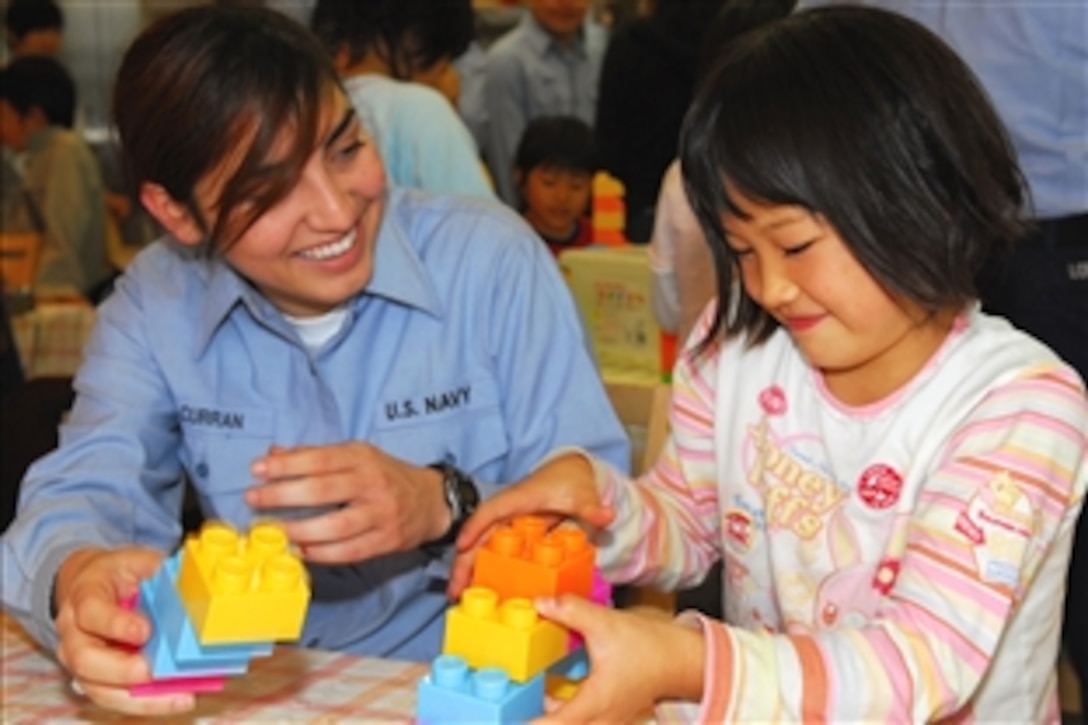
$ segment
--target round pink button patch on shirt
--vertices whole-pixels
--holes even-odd
[[[869,507],[877,509],[887,509],[896,503],[900,496],[903,484],[902,477],[896,470],[885,464],[873,464],[864,471],[860,477],[857,486],[858,494],[863,502]]]

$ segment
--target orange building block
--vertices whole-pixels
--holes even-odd
[[[540,618],[530,600],[521,598],[508,599],[499,604],[499,598],[493,590],[474,586],[464,590],[460,603],[447,610],[443,654],[462,656],[471,668],[478,669],[489,667],[501,668],[512,680],[521,683],[526,682],[566,656],[569,651],[569,632],[560,625]]]
[[[535,517],[518,517],[509,525],[496,529],[485,545],[477,551],[474,566],[472,584],[494,590],[501,600],[516,597],[531,599],[535,597],[571,593],[590,598],[592,593],[596,550],[581,529],[565,526],[547,533],[545,520]]]
[[[289,549],[286,535],[281,526],[274,523],[256,524],[246,536],[240,536],[234,528],[223,522],[207,522],[197,535],[190,536],[186,541],[176,586],[198,639],[203,645],[292,640],[299,637],[305,618],[310,596],[308,575],[298,556]]]

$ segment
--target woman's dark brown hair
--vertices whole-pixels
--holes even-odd
[[[183,10],[156,21],[137,37],[125,54],[115,82],[112,111],[119,137],[124,166],[129,182],[137,188],[145,182],[155,182],[187,207],[210,240],[212,249],[228,247],[262,214],[285,196],[296,184],[302,168],[316,146],[322,101],[340,85],[328,55],[307,29],[281,13],[261,8],[203,6]],[[233,161],[233,170],[224,181],[217,202],[215,227],[210,229],[193,196],[197,182]],[[272,148],[287,130],[293,135],[287,152]]]

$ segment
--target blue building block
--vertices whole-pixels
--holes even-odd
[[[580,647],[575,650],[571,651],[567,656],[548,668],[548,675],[561,677],[568,680],[583,680],[589,675],[589,664],[587,652],[584,647]]]
[[[180,565],[181,552],[165,560],[153,577],[140,583],[139,605],[152,621],[152,636],[142,649],[152,668],[152,675],[154,679],[239,674],[247,671],[251,658],[270,655],[274,643],[265,642],[224,645],[202,645],[197,638],[175,585]]]
[[[498,725],[502,723],[522,723],[543,715],[544,695],[544,672],[538,674],[523,684],[515,683],[499,668],[470,669],[462,657],[442,654],[433,661],[430,674],[421,679],[418,685],[416,719],[422,725],[436,725],[440,723],[469,722],[481,725]]]

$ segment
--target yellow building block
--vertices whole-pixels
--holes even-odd
[[[566,701],[573,698],[581,684],[582,680],[575,680],[555,675],[548,675],[545,680],[545,691],[548,697],[558,700]]]
[[[177,588],[197,636],[203,645],[290,640],[300,637],[310,597],[308,574],[298,556],[289,549],[287,537],[281,526],[275,523],[256,524],[245,537],[224,522],[208,522],[199,532],[185,541]]]
[[[474,586],[465,590],[459,603],[447,611],[443,654],[462,656],[472,668],[499,667],[514,681],[524,683],[564,657],[568,652],[569,635],[567,630],[559,625],[539,618],[530,600],[519,598],[508,599],[500,605],[497,594],[493,590]]]
[[[626,220],[624,211],[595,211],[592,217],[594,228],[603,230],[605,229],[617,231],[621,233],[624,231]]]
[[[625,194],[625,186],[618,178],[604,171],[598,171],[591,180],[591,186],[594,197],[614,196],[622,198]]]

